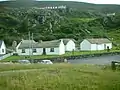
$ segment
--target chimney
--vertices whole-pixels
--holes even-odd
[[[63,39],[60,39],[61,42],[63,42]]]

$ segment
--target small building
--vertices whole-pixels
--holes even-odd
[[[94,39],[84,39],[80,44],[80,48],[82,51],[86,51],[86,50],[90,51],[97,50],[104,50],[109,48],[110,50],[112,47],[112,42],[109,40],[105,38],[98,38]]]
[[[41,41],[40,43],[36,42],[33,40],[22,40],[18,45],[16,48],[16,52],[17,50],[18,55],[60,55],[65,54],[65,47],[63,43],[63,40],[59,40],[45,41]]]
[[[62,39],[58,40],[46,41],[44,41],[40,43],[39,44],[40,48],[43,48],[43,52],[42,53],[46,55],[60,55],[65,54],[65,46]]]
[[[76,41],[73,39],[62,39],[65,46],[65,51],[72,51],[76,49],[76,44],[75,46]]]
[[[6,54],[6,46],[4,42],[5,41],[0,40],[0,55]]]

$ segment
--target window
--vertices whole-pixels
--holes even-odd
[[[54,48],[50,48],[50,52],[54,52]]]
[[[4,53],[4,49],[2,49],[2,53]]]
[[[36,53],[37,52],[36,49],[33,49],[33,53]]]
[[[22,53],[25,53],[25,49],[22,49]]]

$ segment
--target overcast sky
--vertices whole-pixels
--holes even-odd
[[[85,2],[98,4],[120,4],[120,0],[42,0],[43,1],[76,1]],[[0,0],[1,1],[6,1],[4,0]],[[39,1],[41,1],[39,0],[37,0]]]

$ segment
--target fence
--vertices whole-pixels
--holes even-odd
[[[13,53],[10,53],[2,56],[0,56],[0,60],[4,59],[13,55]]]

